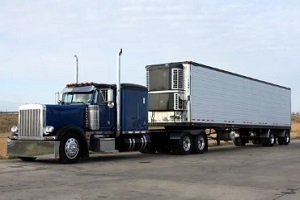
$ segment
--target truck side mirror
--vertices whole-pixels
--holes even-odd
[[[113,89],[108,89],[107,92],[107,102],[113,102],[114,101],[113,94],[114,96],[113,92]]]
[[[114,96],[113,89],[108,89],[107,92],[107,100],[108,106],[109,108],[113,108],[114,106],[114,101],[113,103],[114,99]]]

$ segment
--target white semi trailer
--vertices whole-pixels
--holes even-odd
[[[237,74],[193,62],[185,61],[187,62],[181,62],[151,65],[146,66],[148,94],[149,96],[148,122],[150,129],[151,143],[152,145],[143,152],[149,153],[158,151],[165,152],[177,152],[182,154],[195,153],[204,153],[207,149],[207,139],[215,139],[220,145],[220,140],[232,140],[236,146],[242,146],[251,141],[255,144],[261,144],[264,146],[272,146],[277,142],[281,145],[286,145],[290,143],[291,111],[291,89],[286,87]]]
[[[89,157],[89,151],[99,152],[124,151],[138,150],[144,153],[169,152],[184,154],[205,152],[208,148],[208,139],[223,140],[233,140],[235,145],[242,146],[251,141],[255,144],[261,144],[265,146],[272,146],[277,142],[281,145],[288,145],[290,140],[291,89],[285,87],[192,62],[178,62],[146,66],[148,92],[145,86],[130,84],[120,84],[120,75],[118,71],[117,85],[111,84],[82,83],[68,84],[64,90],[62,100],[59,105],[32,104],[20,106],[18,126],[12,127],[12,134],[8,141],[8,154],[26,161],[34,160],[38,157],[49,155],[66,163],[76,163],[80,157]],[[118,54],[118,69],[120,65],[121,50]]]

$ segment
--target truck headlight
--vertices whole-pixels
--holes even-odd
[[[47,126],[45,127],[43,133],[44,131],[44,135],[48,135],[54,131],[54,127],[52,126]]]
[[[18,126],[12,126],[11,129],[11,134],[16,135],[18,134]]]

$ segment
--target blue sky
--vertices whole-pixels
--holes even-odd
[[[1,1],[0,16],[0,111],[17,110],[19,105],[26,103],[55,103],[55,93],[61,91],[66,83],[74,82],[74,54],[78,55],[80,68],[79,81],[89,81],[111,83],[115,83],[115,75],[116,55],[119,48],[123,47],[122,64],[122,82],[131,82],[145,85],[145,65],[188,60],[208,65],[277,84],[292,88],[292,112],[300,112],[300,83],[299,79],[300,71],[300,1],[296,0],[189,0],[97,0],[86,1],[72,0],[38,0],[12,0]]]

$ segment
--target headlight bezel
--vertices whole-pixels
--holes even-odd
[[[18,135],[18,126],[12,126],[10,130],[12,134]]]

